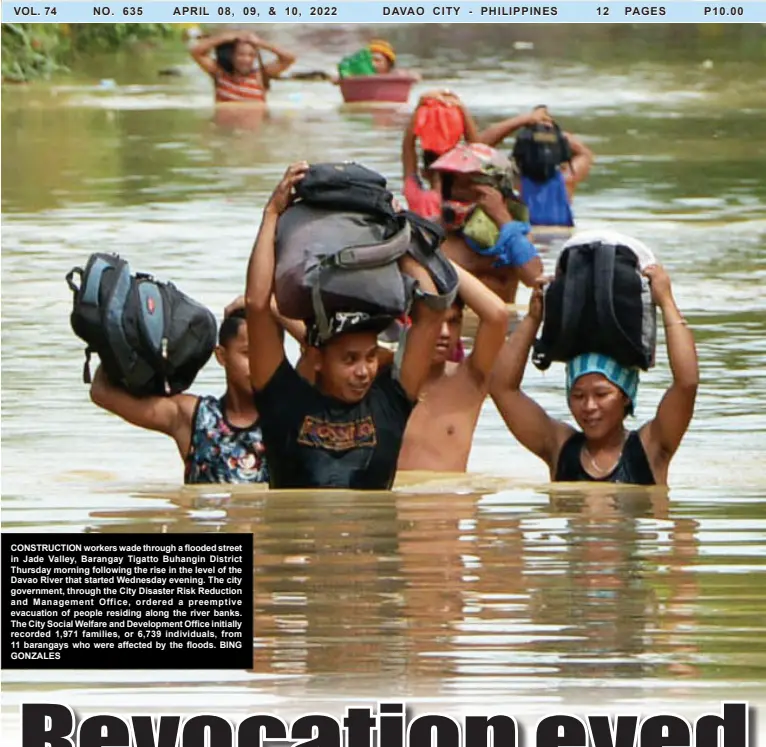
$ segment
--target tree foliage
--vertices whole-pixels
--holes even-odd
[[[66,71],[69,63],[78,55],[99,52],[108,52],[138,42],[148,42],[178,35],[179,28],[172,24],[2,24],[2,76],[4,81],[23,82],[50,77],[53,73]]]

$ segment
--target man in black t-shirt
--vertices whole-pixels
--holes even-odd
[[[330,317],[331,335],[320,343],[315,329],[308,330],[308,363],[316,375],[316,387],[300,376],[286,359],[279,325],[269,308],[274,287],[276,226],[280,214],[290,205],[295,185],[305,175],[308,165],[301,162],[290,167],[268,202],[248,267],[246,299],[250,340],[250,376],[266,449],[272,488],[340,488],[386,490],[392,486],[406,423],[429,372],[431,355],[439,335],[445,310],[432,308],[426,299],[437,291],[428,273],[408,255],[399,260],[401,269],[416,279],[421,289],[420,298],[413,306],[413,321],[400,367],[379,372],[377,336],[393,320],[357,312],[337,312]]]

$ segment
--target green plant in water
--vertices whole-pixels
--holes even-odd
[[[58,59],[56,49],[59,44],[57,25],[31,24],[2,24],[2,74],[3,80],[22,82],[32,79],[49,77],[53,73],[67,69]]]
[[[4,81],[22,82],[50,77],[54,73],[66,71],[68,62],[80,54],[113,51],[134,43],[152,41],[178,36],[181,32],[178,25],[170,24],[2,24],[2,75]]]
[[[77,53],[108,52],[136,42],[148,41],[176,36],[178,32],[172,24],[70,24],[69,43],[70,53]]]

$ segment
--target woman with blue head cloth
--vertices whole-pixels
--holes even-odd
[[[552,481],[595,481],[649,485],[666,485],[669,464],[685,433],[692,418],[698,383],[698,362],[693,336],[674,301],[669,277],[660,265],[645,268],[644,273],[650,280],[653,299],[662,312],[673,382],[661,400],[654,418],[635,430],[627,430],[624,419],[634,412],[639,381],[638,370],[624,368],[608,356],[592,353],[576,356],[566,365],[566,391],[570,410],[580,430],[551,417],[520,388],[529,353],[543,318],[542,280],[534,290],[528,314],[507,342],[498,359],[490,392],[506,424],[520,443],[548,463]]]

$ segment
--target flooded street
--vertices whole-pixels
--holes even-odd
[[[621,487],[549,487],[546,468],[511,437],[490,400],[485,404],[466,475],[405,475],[393,493],[303,492],[182,488],[182,465],[171,439],[135,429],[94,407],[82,382],[83,346],[68,326],[72,298],[63,276],[95,251],[118,251],[134,268],[173,282],[221,316],[224,306],[244,289],[245,268],[265,200],[289,162],[355,160],[382,172],[401,193],[400,142],[410,108],[344,108],[338,90],[326,82],[275,81],[265,118],[213,112],[211,84],[179,48],[82,64],[65,80],[2,90],[2,518],[5,531],[125,533],[249,532],[255,541],[255,642],[253,671],[4,671],[3,721],[15,722],[18,702],[48,698],[83,710],[213,709],[235,713],[333,711],[351,701],[406,697],[419,710],[498,710],[531,717],[565,703],[618,711],[718,711],[718,699],[766,701],[766,137],[766,91],[762,45],[734,27],[695,27],[620,26],[612,39],[584,25],[579,41],[547,38],[538,27],[514,28],[514,38],[534,40],[534,49],[515,48],[492,27],[449,27],[459,38],[447,52],[444,26],[390,29],[403,63],[426,74],[412,95],[436,86],[453,87],[483,126],[543,102],[595,151],[596,165],[574,200],[578,228],[612,227],[646,242],[670,272],[677,302],[695,333],[702,374],[694,421],[670,469],[670,492]],[[299,69],[330,69],[342,50],[365,38],[361,28],[269,27],[263,35],[300,52]],[[554,417],[567,417],[562,366],[541,373],[529,365],[525,387]],[[641,377],[635,423],[650,419],[671,378],[662,337],[657,367]],[[194,383],[195,393],[223,392],[223,372],[212,360]],[[157,75],[173,65],[181,75]]]

